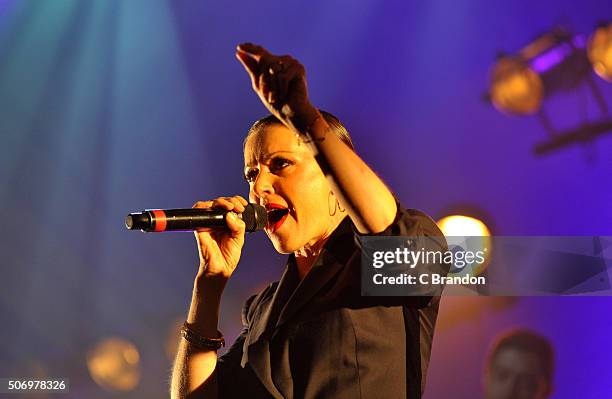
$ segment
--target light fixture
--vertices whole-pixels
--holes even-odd
[[[588,142],[601,135],[612,131],[612,124],[604,98],[593,78],[593,71],[606,80],[612,81],[612,23],[601,25],[587,41],[585,35],[575,35],[562,28],[556,28],[541,35],[514,55],[501,55],[491,70],[489,90],[486,97],[497,109],[506,114],[523,116],[536,114],[549,136],[548,140],[537,144],[534,148],[535,154],[542,154],[578,142]],[[583,120],[579,126],[562,132],[556,130],[544,110],[543,104],[552,94],[569,93],[578,89],[583,84],[587,84],[602,116],[596,120]]]
[[[490,232],[487,226],[479,219],[463,215],[450,215],[440,219],[437,223],[440,229],[441,229],[445,236],[490,236]]]
[[[608,82],[612,82],[612,22],[600,25],[591,36],[588,41],[587,50],[588,57],[593,66],[595,73]]]
[[[473,206],[464,204],[462,205],[456,205],[446,211],[445,215],[436,222],[438,226],[445,236],[448,244],[449,250],[453,251],[457,249],[467,251],[483,251],[485,260],[481,263],[476,263],[469,265],[472,275],[477,276],[483,273],[489,265],[492,254],[491,228],[485,221],[490,219],[487,213]],[[457,272],[451,269],[450,274]]]

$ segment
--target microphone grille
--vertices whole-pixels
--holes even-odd
[[[262,230],[266,226],[267,222],[267,214],[266,209],[262,206],[253,203],[249,203],[245,208],[245,211],[241,214],[242,219],[245,223],[246,227],[246,231],[251,232]]]

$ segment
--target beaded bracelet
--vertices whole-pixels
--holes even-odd
[[[221,347],[225,347],[225,341],[223,336],[221,332],[217,331],[219,336],[218,338],[209,338],[203,337],[198,334],[191,329],[185,321],[181,329],[181,334],[184,339],[196,347],[200,349],[210,349],[217,350]]]

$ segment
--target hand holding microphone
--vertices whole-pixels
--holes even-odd
[[[198,274],[198,278],[220,277],[222,281],[227,280],[231,275],[238,263],[244,242],[245,231],[254,231],[263,229],[267,222],[267,216],[265,208],[256,204],[249,204],[241,195],[232,197],[220,197],[214,200],[196,202],[192,209],[158,210],[151,210],[140,213],[131,213],[126,219],[126,227],[132,230],[137,229],[156,232],[178,230],[194,230],[200,259],[200,268]]]

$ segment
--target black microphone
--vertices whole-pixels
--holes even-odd
[[[191,208],[189,209],[147,210],[137,213],[131,213],[126,217],[125,222],[126,227],[130,230],[141,230],[145,232],[186,231],[196,230],[198,228],[209,228],[214,229],[223,228],[227,228],[225,217],[229,211],[220,209],[209,209]],[[246,231],[251,232],[263,229],[267,223],[267,213],[265,207],[250,202],[245,208],[244,212],[237,215],[246,223]]]

